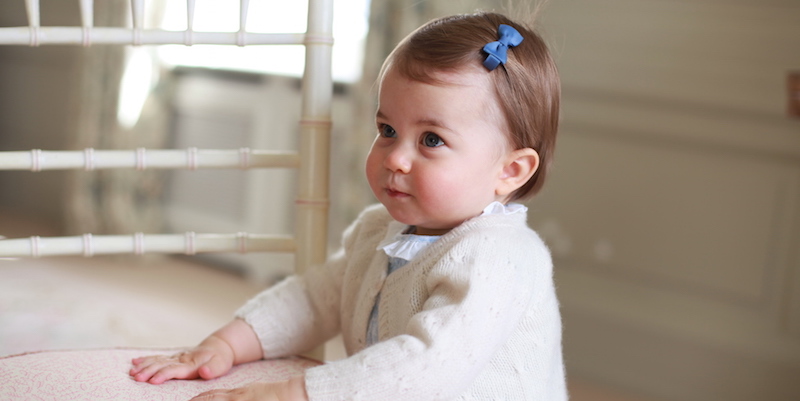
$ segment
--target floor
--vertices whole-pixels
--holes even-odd
[[[227,322],[238,307],[261,289],[235,274],[180,258],[156,256],[152,257],[106,256],[93,258],[69,257],[9,260],[0,259],[0,356],[44,349],[71,349],[109,347],[164,347],[187,346],[198,342],[217,327]],[[569,376],[570,399],[574,401],[651,401],[579,377]],[[48,227],[0,213],[0,235],[12,238],[52,234]],[[336,359],[345,355],[340,342],[333,341],[326,346],[326,359]]]

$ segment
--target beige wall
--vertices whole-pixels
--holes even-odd
[[[532,225],[541,232],[553,251],[565,320],[565,349],[569,372],[664,400],[793,400],[800,394],[800,307],[800,120],[786,117],[786,72],[800,68],[800,8],[798,1],[646,0],[554,0],[543,16],[544,31],[556,53],[563,80],[563,124],[554,173],[540,198],[532,200]]]

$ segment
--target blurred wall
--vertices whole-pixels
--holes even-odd
[[[800,217],[800,120],[787,117],[787,72],[800,69],[800,3],[792,0],[610,0],[553,0],[541,18],[543,31],[555,51],[563,81],[562,127],[553,175],[541,195],[530,203],[532,224],[545,238],[554,254],[557,283],[564,313],[566,364],[571,376],[581,376],[661,400],[796,400],[800,395]]]

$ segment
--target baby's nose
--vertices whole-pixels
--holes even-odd
[[[396,146],[388,152],[384,160],[385,167],[391,171],[396,172],[408,173],[411,168],[411,157],[408,151],[402,146]]]

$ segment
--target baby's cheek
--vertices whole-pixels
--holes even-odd
[[[416,190],[416,197],[418,201],[429,214],[442,215],[452,211],[454,204],[460,201],[461,194],[460,185],[448,179],[443,178],[438,180],[427,180],[421,183],[417,181]]]

